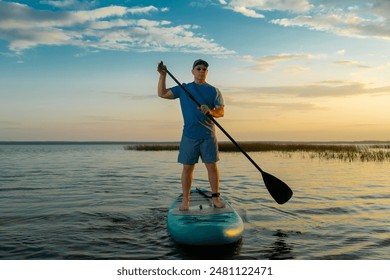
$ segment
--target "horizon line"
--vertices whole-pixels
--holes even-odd
[[[0,141],[0,145],[10,145],[17,144],[15,145],[31,144],[31,145],[35,144],[58,145],[66,145],[89,144],[91,145],[96,144],[115,144],[119,145],[130,144],[149,144],[159,144],[180,143],[180,141],[127,141],[97,140],[31,140],[14,140],[16,141],[11,140],[12,141]],[[312,140],[314,141],[308,140],[303,141],[291,140],[286,141],[274,140],[245,140],[241,141],[236,141],[242,143],[273,143],[277,144],[298,143],[326,143],[349,144],[347,143],[357,144],[386,143],[390,143],[390,140]],[[228,143],[231,141],[219,141],[219,143]]]

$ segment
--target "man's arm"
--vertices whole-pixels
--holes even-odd
[[[158,66],[157,70],[160,74],[157,91],[159,97],[166,99],[174,99],[174,96],[171,90],[166,88],[166,73],[164,66],[165,67],[161,62]]]
[[[216,88],[217,95],[216,98],[218,101],[218,103],[215,103],[220,105],[214,105],[216,106],[212,109],[211,109],[209,113],[215,118],[219,118],[224,117],[224,103],[222,95],[218,88]]]
[[[224,106],[216,106],[214,109],[209,111],[210,115],[215,118],[220,118],[224,116]]]
[[[217,118],[219,118],[224,116],[224,106],[217,106],[213,109],[208,109],[210,108],[206,105],[201,105],[198,109],[204,114],[206,115],[208,112],[212,117]]]

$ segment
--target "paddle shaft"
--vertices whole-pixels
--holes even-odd
[[[244,155],[263,175],[264,172],[257,164],[247,153],[233,138],[209,113],[207,113],[206,116],[224,133],[229,139]],[[190,98],[192,100],[200,107],[203,104],[200,104],[190,92],[172,75],[166,67],[165,70],[168,74],[185,92]]]

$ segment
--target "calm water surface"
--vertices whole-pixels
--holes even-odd
[[[265,170],[286,182],[295,192],[293,199],[282,206],[274,202],[265,188],[260,174],[241,153],[222,153],[220,162],[221,190],[245,221],[245,231],[242,241],[232,246],[207,249],[206,255],[204,248],[190,248],[176,245],[167,234],[165,222],[169,205],[180,192],[180,180],[181,166],[176,162],[177,152],[151,152],[125,151],[121,145],[0,145],[0,259],[248,259],[390,259],[390,163],[330,161],[306,158],[299,154],[288,156],[273,152],[251,154],[254,160]],[[194,186],[208,187],[205,167],[201,164],[196,168]]]

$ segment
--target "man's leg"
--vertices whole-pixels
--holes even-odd
[[[182,204],[180,208],[180,210],[184,211],[189,209],[190,199],[190,191],[192,184],[193,174],[195,166],[196,165],[183,164],[182,177],[181,175],[182,191],[183,195]]]
[[[212,193],[219,193],[219,173],[216,161],[215,163],[205,163],[208,173],[208,177],[209,181],[212,191]],[[218,208],[221,208],[225,207],[225,204],[221,201],[219,197],[212,197],[213,202],[214,206]]]

